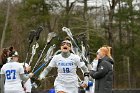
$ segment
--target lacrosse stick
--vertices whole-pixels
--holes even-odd
[[[58,54],[61,53],[61,50],[57,50],[53,55],[53,56]],[[40,63],[46,58],[46,54],[40,61],[39,63]]]
[[[36,35],[36,40],[37,42],[40,36],[40,33],[44,30],[42,26],[40,26],[37,28]]]
[[[83,61],[87,62],[88,64],[89,62],[82,53],[82,51],[79,47],[75,40],[74,39],[72,34],[69,28],[63,27],[62,30],[63,31],[67,33],[67,34],[73,42],[80,52],[83,59]]]
[[[36,63],[32,71],[34,71],[34,70],[40,61],[40,59],[41,59],[44,52],[47,46],[56,35],[56,33],[52,32],[48,34],[47,42],[44,47]]]
[[[87,51],[82,41],[81,44],[81,52],[83,53],[80,53],[84,56],[80,56],[84,59],[83,57],[85,57],[86,61],[89,62],[89,58],[88,58],[87,54],[86,50]]]
[[[69,28],[63,27],[62,30],[63,31],[67,33],[67,34],[73,42],[75,45],[79,50],[81,52],[80,48],[79,47],[74,39],[72,34]]]
[[[44,30],[42,26],[39,26],[37,29],[37,30],[35,34],[36,41],[34,46],[33,44],[32,51],[32,55],[30,59],[29,64],[32,62],[33,56],[34,56],[36,52],[36,48],[40,47],[39,46],[39,44],[37,42],[40,36],[40,33]]]
[[[61,53],[61,50],[57,50],[53,55],[53,56],[58,54]],[[42,59],[40,62],[42,62],[44,60]],[[45,57],[47,56],[43,57],[43,58],[47,58]]]
[[[36,54],[36,50],[39,46],[39,45],[36,41],[36,44],[32,46],[32,55],[30,59],[29,64],[30,65],[32,61],[35,54]]]
[[[29,51],[31,44],[32,43],[34,38],[36,34],[35,30],[31,30],[31,33],[30,31],[28,41],[29,43],[26,56],[24,63],[24,67],[25,65],[25,64],[27,61],[29,55]]]
[[[41,26],[39,26],[36,31],[34,30],[32,30],[29,34],[29,38],[28,42],[29,40],[29,45],[26,56],[24,63],[23,67],[24,66],[25,68],[25,62],[26,64],[29,54],[29,52],[30,46],[33,41],[34,37],[36,37],[36,43],[39,38],[40,34],[43,30],[43,27]]]
[[[52,57],[54,48],[57,46],[54,45],[52,46],[48,49],[45,59],[44,57],[45,64],[44,62],[34,73],[35,75],[42,67],[46,66],[49,61]],[[34,71],[33,69],[32,73]]]

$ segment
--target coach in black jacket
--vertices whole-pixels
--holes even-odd
[[[90,71],[90,76],[95,79],[95,93],[112,93],[112,89],[113,75],[113,60],[107,56],[105,55],[104,51],[100,49],[99,55],[100,57],[99,61],[98,59],[97,71],[91,70]]]

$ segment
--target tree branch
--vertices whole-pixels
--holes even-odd
[[[60,0],[58,0],[58,2],[60,5],[60,6],[64,8],[64,7]]]
[[[5,22],[4,26],[1,40],[1,44],[0,48],[2,49],[3,48],[3,44],[5,39],[5,35],[8,23],[10,11],[10,8],[11,0],[7,0],[7,10]],[[1,52],[1,51],[0,50],[0,52]]]

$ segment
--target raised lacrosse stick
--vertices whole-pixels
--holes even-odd
[[[32,55],[30,59],[29,64],[30,65],[32,61],[35,54],[36,54],[36,50],[39,46],[39,45],[36,41],[36,44],[32,46]]]
[[[36,67],[39,63],[45,50],[47,46],[50,42],[56,35],[56,33],[52,32],[48,34],[47,42],[44,47],[36,63],[32,71],[33,72]]]
[[[31,32],[29,34],[29,41],[28,39],[29,44],[26,56],[24,63],[23,67],[24,66],[25,68],[25,62],[26,64],[29,54],[29,50],[32,42],[33,42],[35,36],[36,38],[36,42],[37,42],[40,36],[40,33],[44,30],[42,26],[40,26],[36,29],[38,30],[31,30]]]
[[[46,66],[46,65],[52,57],[54,48],[57,46],[54,45],[52,46],[48,49],[45,59],[44,57],[44,61],[46,61],[35,71],[34,72],[35,75],[42,67]],[[32,72],[33,72],[33,71],[32,70]]]
[[[88,64],[89,62],[86,58],[82,53],[82,51],[79,47],[75,40],[74,39],[72,34],[69,28],[65,27],[63,27],[62,30],[63,31],[67,33],[67,34],[73,42],[80,52],[83,59],[83,61],[87,62]]]

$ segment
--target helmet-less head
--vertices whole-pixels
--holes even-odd
[[[67,40],[63,40],[65,41],[62,41],[61,46],[61,51],[64,52],[70,52],[72,44],[71,41]]]

